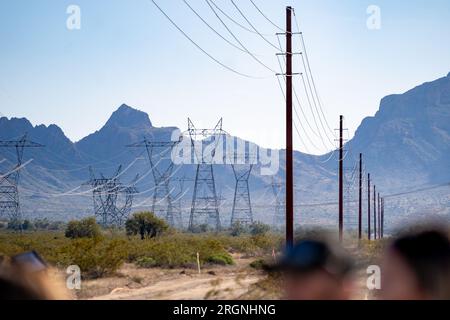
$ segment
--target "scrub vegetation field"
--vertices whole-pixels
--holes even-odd
[[[9,258],[17,254],[34,250],[51,266],[64,276],[67,266],[76,265],[80,267],[82,279],[82,289],[74,291],[73,298],[124,299],[226,299],[230,298],[269,299],[279,298],[281,294],[277,279],[266,274],[263,270],[264,265],[273,263],[281,255],[283,244],[283,236],[281,232],[273,232],[265,225],[257,223],[249,227],[236,225],[229,229],[219,232],[203,232],[191,233],[178,231],[170,228],[161,220],[149,213],[136,213],[122,229],[105,229],[100,227],[93,218],[70,222],[66,224],[46,224],[41,221],[27,222],[20,232],[5,225],[0,230],[0,260]],[[360,265],[361,277],[367,265],[375,261],[383,246],[382,242],[362,242],[356,248],[351,240],[347,246]]]

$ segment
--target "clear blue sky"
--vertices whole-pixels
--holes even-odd
[[[182,0],[161,0],[157,1],[176,22],[205,49],[227,65],[246,73],[270,77],[263,80],[247,79],[226,71],[213,62],[190,43],[168,22],[149,0],[76,0],[66,1],[44,0],[0,0],[0,112],[6,116],[27,117],[34,124],[59,124],[70,139],[75,141],[100,128],[115,109],[124,102],[148,113],[154,125],[186,127],[186,118],[191,117],[198,126],[211,127],[220,117],[224,117],[224,129],[235,135],[254,141],[266,147],[282,147],[284,143],[283,133],[284,105],[275,77],[246,54],[230,46],[215,35],[186,7]],[[286,4],[294,6],[305,37],[312,69],[328,121],[332,127],[337,126],[339,114],[344,114],[351,136],[364,117],[375,114],[382,96],[407,90],[414,86],[446,75],[450,70],[450,4],[448,0],[416,0],[408,1],[374,0],[320,0],[272,1],[253,0],[276,24],[283,25]],[[274,49],[258,37],[225,20],[232,30],[244,44],[272,69],[277,67]],[[266,21],[247,0],[234,0],[261,32],[273,35],[278,30]],[[233,40],[207,6],[205,0],[188,0],[202,16],[227,38]],[[66,28],[67,8],[71,3],[81,7],[81,30],[70,31]],[[368,6],[374,4],[381,8],[381,30],[369,30],[366,25]],[[245,22],[228,0],[214,1],[245,26]],[[310,132],[319,149],[309,146],[309,152],[319,153],[326,150]],[[300,60],[295,60],[294,71],[301,71]],[[305,150],[297,138],[296,149]],[[299,37],[294,37],[295,47],[299,48]],[[269,40],[276,43],[276,37],[270,36]],[[298,77],[295,84],[300,88]]]

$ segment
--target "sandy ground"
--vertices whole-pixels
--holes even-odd
[[[131,264],[124,265],[119,271],[117,276],[85,281],[82,284],[82,290],[77,294],[77,299],[114,300],[125,299],[129,300],[188,299],[237,299],[246,294],[250,286],[265,278],[262,273],[249,267],[249,263],[255,259],[246,259],[238,257],[234,257],[236,263],[232,266],[216,266],[206,267],[199,275],[197,270],[189,269],[166,269],[154,268],[148,269],[138,268]]]
[[[237,254],[232,255],[236,264],[229,266],[209,266],[202,269],[200,274],[195,269],[183,269],[139,268],[132,264],[125,264],[115,276],[83,281],[81,291],[77,292],[76,299],[105,300],[155,300],[224,299],[228,300],[243,299],[278,299],[280,292],[263,272],[253,269],[248,265],[257,258],[244,258]],[[366,284],[367,276],[364,263],[362,267],[358,267],[355,275],[352,299],[361,300],[377,298],[372,291],[367,290]]]

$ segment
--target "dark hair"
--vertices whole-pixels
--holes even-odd
[[[434,299],[450,299],[450,241],[445,233],[435,230],[429,230],[403,236],[394,241],[391,247],[394,251],[402,257],[414,273],[420,287],[428,295]]]

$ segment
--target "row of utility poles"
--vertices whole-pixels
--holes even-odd
[[[343,207],[343,164],[344,160],[343,145],[343,115],[340,116],[339,139],[339,161],[338,159],[339,167],[339,238],[341,242],[343,238],[344,205]],[[376,185],[373,185],[373,239],[380,239],[384,237],[384,198],[380,197],[380,192],[377,193]],[[359,152],[359,177],[358,200],[358,239],[362,239],[362,211],[363,173],[363,154]],[[371,213],[371,177],[369,172],[367,178],[367,234],[368,240],[372,240],[372,233],[371,222],[372,218]]]
[[[292,117],[293,113],[293,95],[292,78],[294,75],[292,69],[292,58],[293,54],[292,49],[292,16],[293,8],[289,6],[286,9],[286,29],[284,34],[286,37],[286,52],[284,53],[286,57],[286,72],[284,75],[286,79],[286,204],[286,245],[288,249],[292,248],[294,240],[294,193],[293,170],[293,121]],[[340,116],[339,159],[339,238],[341,242],[343,238],[344,217],[343,194],[343,163],[344,159],[343,148],[343,115]],[[383,238],[384,234],[384,199],[380,197],[380,193],[376,193],[376,187],[374,184],[373,189],[373,239]],[[358,222],[358,238],[362,240],[362,166],[362,154],[359,154],[359,199]],[[367,208],[368,214],[367,219],[368,235],[368,239],[372,240],[371,219],[371,195],[370,174],[368,174],[368,197]]]
[[[376,185],[373,185],[373,239],[380,239],[384,237],[384,198],[380,197],[380,193],[376,191]],[[371,177],[369,172],[367,175],[367,230],[368,241],[372,239],[371,216]],[[359,185],[359,211],[358,226],[359,224],[358,233],[358,238],[362,240],[362,175],[362,171],[361,167],[362,161],[362,154],[360,154],[360,162]]]

